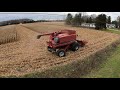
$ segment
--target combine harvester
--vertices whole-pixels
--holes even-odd
[[[50,35],[49,41],[47,41],[47,45],[49,45],[47,47],[48,51],[53,52],[54,52],[60,57],[64,57],[66,55],[66,51],[69,49],[73,51],[77,51],[80,47],[84,47],[87,42],[82,40],[78,40],[76,39],[77,35],[76,36],[76,31],[72,30],[61,30],[60,32],[56,32],[44,34],[38,35],[37,38],[38,39],[42,36]]]

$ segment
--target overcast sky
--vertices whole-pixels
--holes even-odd
[[[69,13],[73,14],[74,15],[79,12],[0,12],[0,21],[4,21],[9,20],[16,19],[29,18],[34,20],[47,19],[52,19],[50,20],[59,19],[65,19],[65,16]],[[106,16],[111,16],[112,20],[116,20],[117,17],[120,16],[120,12],[86,12],[86,14],[91,15],[92,14],[96,14],[97,15],[102,13],[108,15]]]

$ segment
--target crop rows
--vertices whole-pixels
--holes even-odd
[[[15,28],[8,30],[0,30],[0,45],[3,44],[13,42],[18,40],[18,38],[17,31],[15,30],[13,29]]]

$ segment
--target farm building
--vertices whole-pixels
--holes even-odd
[[[91,27],[95,28],[95,23],[82,23],[81,26],[87,27]]]
[[[106,24],[106,27],[109,28],[115,28],[115,24]]]
[[[81,26],[86,27],[95,28],[95,23],[82,23]],[[106,24],[106,27],[109,28],[115,28],[115,24]]]

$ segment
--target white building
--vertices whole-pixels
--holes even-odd
[[[82,23],[81,26],[86,27],[90,27],[95,28],[95,23]],[[106,27],[109,28],[115,28],[115,24],[106,24]]]
[[[115,28],[115,24],[106,24],[106,27],[109,28]]]
[[[81,26],[87,27],[91,27],[95,28],[95,23],[82,23]]]

